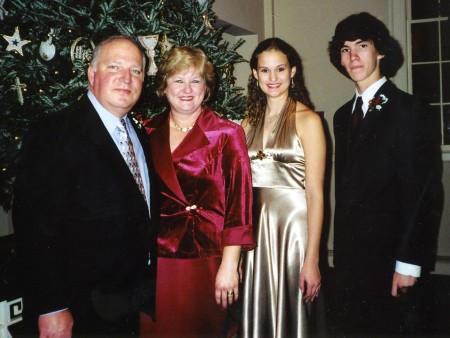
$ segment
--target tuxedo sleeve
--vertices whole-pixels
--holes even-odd
[[[400,101],[399,109],[406,109],[399,122],[400,126],[399,141],[397,156],[398,169],[397,174],[400,186],[399,192],[400,210],[400,240],[395,260],[410,264],[422,266],[427,265],[431,256],[435,255],[437,229],[440,216],[438,197],[441,184],[442,166],[438,124],[439,126],[438,116],[433,115],[429,107],[416,97],[409,96]]]

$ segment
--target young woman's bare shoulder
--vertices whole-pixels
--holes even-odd
[[[311,121],[313,123],[320,119],[320,115],[302,103],[301,102],[297,102],[296,109],[296,119],[298,120],[302,120],[303,123],[307,123]]]
[[[312,129],[317,128],[322,126],[321,118],[319,114],[300,102],[297,102],[296,111],[296,128],[299,133],[302,134]]]

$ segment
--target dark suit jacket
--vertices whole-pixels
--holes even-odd
[[[120,305],[133,308],[142,307],[148,312],[154,311],[154,281],[156,277],[156,220],[159,213],[156,209],[152,163],[146,138],[140,137],[150,171],[152,218],[151,222],[148,208],[121,154],[86,95],[80,101],[45,119],[32,128],[25,139],[18,163],[13,210],[13,224],[18,239],[19,249],[26,271],[27,297],[24,302],[34,307],[37,313],[46,313],[65,308],[71,309],[77,324],[77,301],[93,293],[96,298],[103,295],[122,298],[127,303],[129,298],[133,303]],[[93,306],[101,312],[105,310],[111,312],[104,303],[93,299]],[[149,252],[152,259],[148,266]],[[127,296],[134,293],[134,297]]]
[[[418,99],[400,90],[388,80],[379,90],[374,97],[383,95],[389,100],[377,108],[368,111],[358,132],[351,142],[350,127],[353,99],[341,107],[334,116],[336,197],[334,244],[334,263],[337,270],[354,272],[375,274],[384,270],[392,277],[396,260],[429,268],[436,254],[436,231],[440,218],[439,192],[441,187],[441,166],[439,117],[435,115]]]

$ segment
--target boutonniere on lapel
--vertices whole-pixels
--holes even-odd
[[[142,115],[139,113],[132,112],[130,113],[131,117],[135,123],[138,128],[141,129],[144,123],[144,119]]]
[[[388,102],[388,98],[383,94],[380,94],[369,101],[368,108],[368,112],[372,111],[375,109],[379,111],[381,110],[383,105],[387,102]]]

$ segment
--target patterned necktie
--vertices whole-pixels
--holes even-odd
[[[127,129],[125,120],[122,118],[116,128],[119,130],[119,139],[120,149],[123,156],[137,184],[141,192],[145,199],[146,199],[144,186],[143,183],[138,163],[137,164],[136,156],[134,151],[133,144],[131,140]]]
[[[364,117],[364,114],[362,108],[363,101],[361,96],[358,96],[352,116],[352,131],[355,132],[357,131]]]

